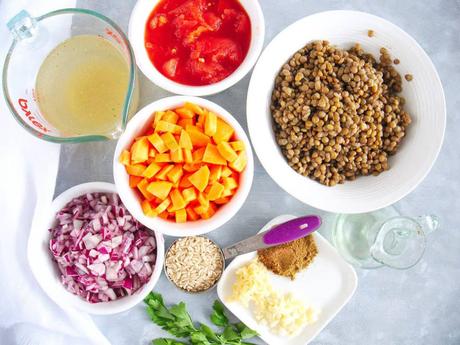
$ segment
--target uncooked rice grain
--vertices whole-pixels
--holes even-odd
[[[204,291],[212,287],[220,277],[223,271],[223,260],[220,248],[213,242],[207,238],[202,236],[182,238],[174,242],[166,254],[165,263],[165,270],[168,277],[177,287],[190,292],[197,292]]]

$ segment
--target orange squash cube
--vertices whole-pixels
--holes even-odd
[[[217,128],[216,133],[212,136],[215,142],[218,143],[224,141],[229,141],[232,136],[234,132],[233,128],[229,125],[223,120],[219,118],[217,120]]]
[[[175,211],[175,219],[176,223],[185,223],[187,219],[187,214],[185,209],[182,209]]]
[[[178,108],[175,110],[180,117],[183,118],[192,119],[195,115],[195,113],[191,110],[190,109],[185,107],[180,107],[182,108]]]
[[[203,158],[203,162],[219,165],[226,165],[227,161],[220,154],[218,150],[216,145],[210,144],[208,144],[204,153]]]
[[[225,188],[224,185],[221,184],[217,182],[213,183],[215,184],[212,184],[210,189],[207,195],[208,200],[213,201],[220,198]]]
[[[143,172],[145,171],[146,167],[146,165],[142,164],[136,164],[132,165],[125,166],[125,168],[129,175],[139,176],[143,176]]]
[[[154,212],[158,214],[159,215],[165,211],[171,203],[171,201],[169,197],[164,200],[155,208]]]
[[[168,220],[168,218],[169,214],[166,210],[158,214],[159,217],[163,219]]]
[[[161,120],[171,123],[176,124],[179,118],[179,116],[176,112],[169,110],[167,110],[165,114],[163,116]]]
[[[154,162],[153,162],[149,164],[149,165],[144,171],[142,175],[144,177],[148,178],[152,178],[156,173],[160,171],[162,167],[158,164]]]
[[[169,153],[159,153],[161,154],[157,154],[154,158],[154,162],[159,163],[164,163],[171,162],[171,158]]]
[[[184,107],[190,110],[194,113],[198,115],[204,115],[205,113],[203,109],[199,106],[193,103],[189,102],[185,102]]]
[[[141,137],[141,138],[135,141],[131,147],[131,160],[132,160],[134,164],[145,162],[149,157],[149,143],[147,139],[147,137]]]
[[[179,148],[175,150],[171,150],[170,155],[172,163],[173,162],[178,163],[182,163],[184,160],[182,149]]]
[[[238,140],[236,141],[230,142],[231,147],[236,151],[241,151],[245,150],[245,146],[243,141]]]
[[[228,197],[233,196],[236,190],[237,189],[225,189],[221,195],[221,198],[226,197]]]
[[[183,149],[182,152],[183,150],[184,161],[187,163],[193,163],[193,158],[192,151],[189,149]]]
[[[201,205],[199,206],[198,206],[192,209],[195,211],[195,212],[201,216],[204,214],[205,214],[209,207],[206,207],[202,205]]]
[[[212,203],[210,203],[209,207],[207,209],[204,213],[200,214],[203,219],[208,219],[212,217],[215,213],[217,209],[217,207]]]
[[[120,155],[119,160],[120,163],[126,166],[131,164],[131,155],[129,151],[127,150],[123,150]]]
[[[161,138],[166,146],[169,150],[176,150],[180,147],[179,146],[176,140],[172,134],[171,132],[167,132],[163,134],[162,133]]]
[[[141,207],[143,211],[144,215],[151,217],[155,217],[156,215],[156,214],[153,209],[152,209],[150,204],[148,200],[144,199],[141,203]]]
[[[202,193],[208,184],[210,172],[208,167],[207,166],[203,166],[193,174],[189,177],[189,181]]]
[[[167,173],[167,177],[170,182],[175,183],[179,181],[183,174],[183,170],[181,166],[180,165],[176,165]]]
[[[194,119],[190,119],[180,118],[176,124],[184,128],[188,125],[194,126],[195,124]]]
[[[192,155],[193,163],[201,163],[203,159],[204,154],[206,149],[205,147],[200,147],[202,148],[197,149],[192,152]]]
[[[155,128],[155,127],[165,114],[167,112],[163,111],[156,111],[154,114],[154,118],[152,127]]]
[[[149,151],[149,158],[151,158],[155,157],[156,153],[156,150],[154,148],[150,148]]]
[[[212,183],[216,182],[220,180],[222,175],[222,166],[220,165],[215,165],[217,166],[212,166],[210,169],[210,175],[209,182]]]
[[[175,124],[161,120],[156,124],[155,131],[164,132],[170,132],[175,134],[179,134],[182,129],[181,127]]]
[[[147,189],[149,182],[145,179],[143,179],[138,183],[137,188],[141,193],[144,197],[146,199],[149,201],[153,200],[155,196],[147,190]]]
[[[209,142],[210,144],[211,140],[210,137],[203,133],[195,126],[186,126],[186,131],[189,135],[192,142],[193,146],[201,147],[206,146]]]
[[[190,137],[188,133],[184,130],[182,130],[180,136],[179,142],[179,146],[182,148],[191,150],[193,149],[193,145]]]
[[[204,108],[203,114],[200,114],[196,122],[196,126],[202,129],[203,129],[205,122],[208,111],[205,109]]]
[[[230,163],[229,162],[229,167],[236,171],[240,173],[243,171],[247,164],[247,157],[245,151],[240,151],[238,154],[238,155],[237,159]]]
[[[215,113],[209,111],[206,116],[204,126],[204,133],[209,136],[213,136],[216,133],[217,129],[217,117]]]
[[[174,207],[174,211],[180,209],[184,208],[186,205],[186,203],[181,193],[178,189],[173,189],[169,195],[173,206]]]
[[[163,153],[167,151],[168,150],[164,142],[160,136],[156,133],[152,134],[147,137],[150,142],[153,146],[159,153]]]
[[[217,144],[217,149],[221,156],[227,160],[227,161],[231,162],[235,161],[238,157],[237,153],[236,153],[228,142],[223,141]]]
[[[227,177],[231,176],[233,172],[232,171],[231,169],[226,166],[225,166],[223,167],[222,168],[222,177]]]
[[[195,189],[196,188],[191,187],[182,190],[182,195],[185,201],[188,203],[194,200],[196,200],[197,196]]]
[[[168,196],[170,192],[172,187],[172,183],[165,181],[155,181],[150,183],[147,187],[147,191],[153,195],[163,200]]]
[[[186,211],[188,219],[189,219],[193,221],[198,220],[200,218],[198,214],[196,213],[192,207],[186,207]]]
[[[142,177],[130,175],[129,178],[129,186],[132,188],[136,188],[139,183],[142,179]]]
[[[229,202],[230,201],[230,197],[222,197],[213,201],[215,202],[215,203],[219,205],[223,205]]]
[[[166,180],[167,178],[168,173],[174,168],[174,165],[170,164],[169,165],[165,165],[156,175],[155,178],[159,180]]]
[[[223,184],[226,190],[227,189],[233,189],[239,186],[236,180],[232,177],[223,177]]]
[[[205,206],[207,208],[209,205],[209,200],[205,194],[201,192],[199,192],[197,197],[197,201],[198,201],[200,205]]]

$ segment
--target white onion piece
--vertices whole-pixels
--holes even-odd
[[[49,244],[50,251],[61,273],[61,280],[68,291],[77,295],[91,303],[106,302],[134,293],[148,281],[152,275],[156,258],[156,242],[154,236],[143,226],[131,216],[119,199],[118,194],[90,193],[74,199],[56,214],[56,226],[50,230],[51,236]]]

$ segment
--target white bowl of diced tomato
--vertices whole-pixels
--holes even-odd
[[[174,96],[161,99],[144,107],[130,120],[125,131],[118,141],[114,156],[114,178],[121,200],[132,215],[147,227],[171,236],[189,236],[207,233],[220,227],[232,218],[242,206],[248,196],[252,183],[254,170],[253,155],[248,137],[236,119],[227,111],[213,102],[200,98],[188,96]]]
[[[146,77],[161,88],[177,94],[199,96],[214,94],[229,88],[243,78],[254,65],[263,47],[265,28],[263,13],[257,0],[138,0],[131,14],[129,25],[129,38],[135,54],[137,64]]]

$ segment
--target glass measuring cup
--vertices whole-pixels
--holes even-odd
[[[125,128],[130,115],[136,110],[139,94],[137,84],[137,79],[134,54],[126,36],[120,28],[110,19],[94,11],[75,8],[67,8],[54,11],[34,18],[27,11],[22,11],[10,20],[7,25],[13,37],[13,41],[6,56],[3,68],[3,92],[8,106],[15,119],[27,130],[34,135],[45,140],[64,143],[94,141],[118,138]],[[87,133],[78,136],[68,135],[51,125],[39,108],[35,86],[37,74],[43,62],[52,50],[62,42],[77,35],[89,35],[102,37],[112,43],[123,55],[129,70],[128,82],[121,112],[117,120],[118,122],[110,132],[101,134]]]
[[[399,215],[395,209],[391,207],[374,212],[365,214],[343,214],[337,216],[332,235],[332,239],[335,246],[344,258],[349,262],[362,268],[377,268],[386,266],[397,269],[407,269],[418,263],[422,257],[426,246],[426,235],[439,228],[439,219],[433,215],[426,215],[413,218]]]

